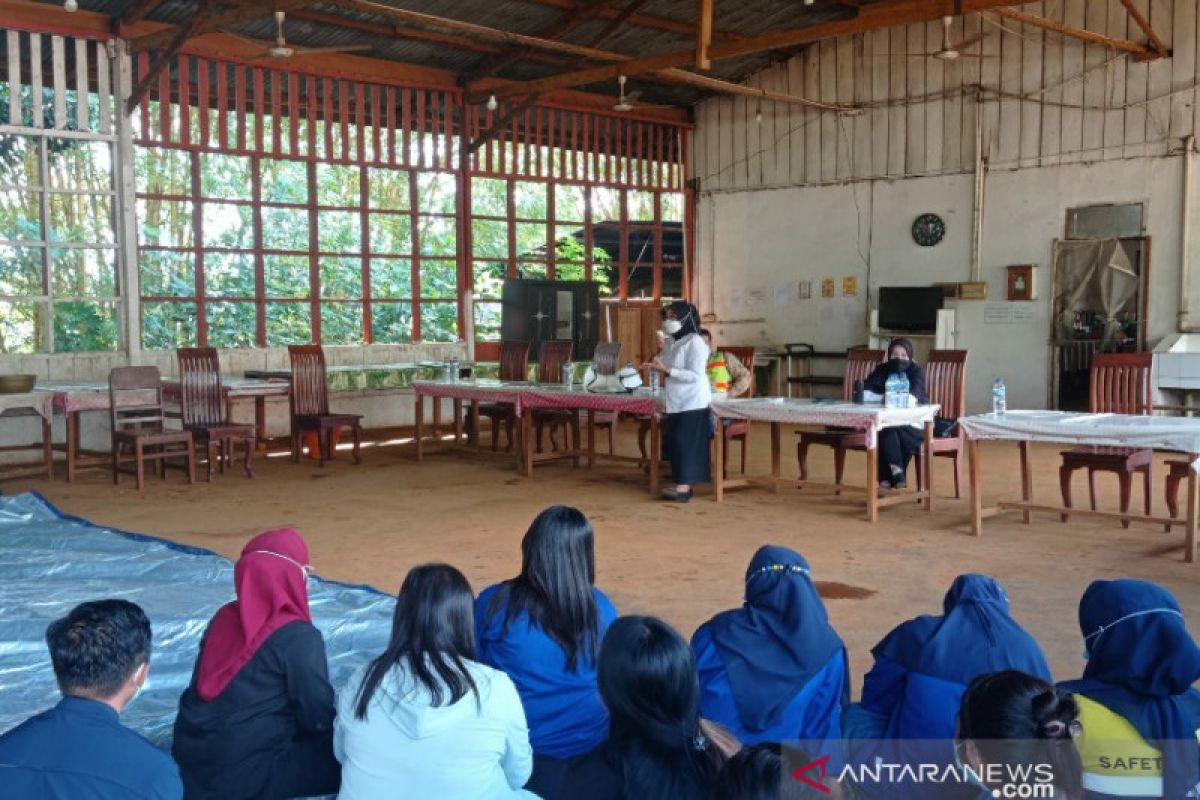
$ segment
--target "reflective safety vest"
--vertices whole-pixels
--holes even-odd
[[[1161,798],[1163,794],[1163,755],[1159,750],[1151,746],[1128,720],[1103,705],[1080,694],[1074,694],[1080,708],[1079,722],[1082,726],[1082,733],[1076,741],[1081,758],[1083,771],[1082,781],[1087,797],[1096,800],[1111,798]]]
[[[724,353],[717,351],[709,355],[706,366],[706,372],[713,392],[727,393],[731,378],[727,367]]]

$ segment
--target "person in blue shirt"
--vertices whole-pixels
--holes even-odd
[[[958,576],[945,597],[942,616],[924,615],[898,625],[872,650],[874,665],[864,680],[860,704],[850,705],[842,721],[849,757],[855,764],[874,763],[880,757],[891,763],[911,764],[918,763],[952,764],[957,711],[968,684],[979,675],[1013,668],[1050,682],[1050,670],[1042,650],[1032,636],[1010,615],[1008,597],[996,579],[976,573]],[[931,786],[912,787],[883,783],[859,785],[862,794],[891,798],[939,795]],[[962,787],[948,787],[942,796],[958,796]]]
[[[1200,778],[1200,693],[1193,686],[1200,678],[1200,648],[1187,629],[1179,603],[1168,590],[1148,581],[1124,579],[1094,581],[1085,592],[1079,605],[1079,620],[1088,660],[1081,679],[1064,683],[1059,687],[1074,693],[1080,705],[1083,733],[1078,742],[1083,761],[1085,795],[1090,798],[1195,798]]]
[[[692,638],[701,684],[700,708],[703,717],[723,725],[745,745],[800,739],[807,751],[831,756],[830,770],[841,769],[842,759],[840,716],[849,691],[848,666],[845,646],[828,621],[826,610],[811,577],[808,562],[796,552],[784,547],[764,546],[755,553],[745,575],[745,602],[742,608],[723,612],[701,626]]]
[[[151,625],[141,608],[126,600],[110,599],[81,604],[48,627],[46,637],[54,671],[63,699],[53,708],[35,716],[0,737],[0,796],[44,800],[178,800],[184,796],[178,768],[167,754],[119,722],[119,714],[133,700],[147,680],[151,645]]]
[[[595,748],[606,739],[609,718],[596,687],[596,657],[604,633],[617,616],[616,608],[595,586],[594,532],[587,518],[577,509],[559,505],[545,509],[534,520],[522,541],[522,566],[519,576],[483,590],[476,601],[475,618],[479,661],[507,673],[516,686],[524,707],[534,754],[534,771],[526,788],[540,795],[557,784],[566,760]]]

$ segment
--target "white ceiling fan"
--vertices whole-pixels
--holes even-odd
[[[882,57],[890,57],[894,55],[905,56],[913,58],[925,58],[929,57],[945,61],[953,61],[964,58],[971,58],[980,59],[993,57],[977,53],[967,53],[963,51],[985,39],[987,34],[979,33],[957,42],[951,42],[951,27],[953,23],[953,16],[943,16],[942,21],[943,27],[941,47],[935,51],[920,53],[890,54],[884,53],[878,54]]]
[[[665,105],[635,104],[642,94],[642,90],[637,90],[626,92],[627,76],[623,75],[618,75],[619,95],[616,102],[612,107],[613,110],[620,112],[629,112],[641,109],[672,108],[675,106]]]
[[[231,31],[225,31],[235,37],[264,48],[257,58],[262,59],[284,59],[299,55],[305,55],[323,53],[340,53],[365,51],[371,49],[371,45],[357,45],[307,48],[291,46],[286,40],[284,32],[285,12],[277,10],[274,14],[276,25],[277,36],[273,42],[243,36]]]

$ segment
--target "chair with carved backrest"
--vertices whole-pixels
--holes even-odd
[[[573,349],[573,342],[569,340],[544,340],[541,345],[538,361],[538,381],[542,384],[561,384],[563,366],[571,360]],[[536,433],[536,452],[542,452],[543,430],[549,426],[552,447],[557,450],[556,432],[560,427],[572,431],[578,418],[578,412],[571,409],[537,409],[532,412]],[[579,449],[579,442],[575,441],[574,448]]]
[[[506,340],[501,343],[499,367],[499,380],[506,382],[523,382],[528,380],[528,358],[530,345],[527,341]],[[491,422],[491,450],[498,450],[499,432],[502,423],[506,429],[507,441],[506,451],[511,451],[514,441],[515,409],[512,403],[480,403],[478,411],[480,415],[488,417]]]
[[[1152,402],[1151,376],[1153,364],[1153,353],[1097,353],[1093,359],[1090,376],[1089,409],[1090,413],[1109,413],[1139,415],[1150,415]],[[1088,469],[1090,508],[1096,510],[1094,475],[1097,471],[1115,472],[1118,476],[1120,493],[1120,511],[1127,512],[1130,504],[1133,474],[1140,472],[1143,476],[1146,515],[1150,515],[1152,498],[1152,469],[1153,449],[1104,446],[1084,446],[1061,452],[1060,484],[1064,506],[1071,508],[1071,476],[1076,469]],[[1122,518],[1122,526],[1128,528],[1131,521]],[[1070,515],[1065,513],[1060,516],[1065,523]]]
[[[750,420],[730,420],[724,427],[725,446],[723,450],[723,475],[727,475],[727,465],[731,441],[738,441],[741,446],[741,471],[744,475],[746,469],[748,438],[751,427]],[[756,348],[752,346],[731,346],[727,347],[717,347],[718,351],[734,356],[749,371],[751,378],[748,389],[740,396],[748,398],[753,397],[755,393],[754,373]]]
[[[165,427],[166,416],[163,405],[161,376],[157,366],[128,366],[111,369],[109,377],[109,396],[113,484],[118,484],[120,472],[129,472],[136,475],[137,490],[141,491],[145,484],[145,460],[159,461],[160,474],[165,478],[168,460],[172,458],[184,458],[189,483],[194,483],[194,452],[192,432],[185,430],[172,430]],[[133,470],[124,469],[121,465],[130,460],[136,462]]]
[[[835,482],[842,485],[846,453],[850,451],[866,451],[866,438],[863,432],[832,429],[818,431],[795,431],[799,436],[797,451],[800,476],[801,480],[807,480],[808,473],[807,458],[809,448],[814,445],[831,447],[834,451],[835,469]],[[864,380],[886,359],[886,351],[873,349],[857,348],[848,351],[842,386],[842,399],[847,402],[852,401],[855,382]]]
[[[615,375],[619,369],[621,342],[604,342],[596,345],[593,356],[592,362],[596,374],[602,376]],[[612,455],[615,451],[617,427],[620,416],[619,412],[611,411],[597,411],[594,416],[596,428],[608,428],[608,452]]]
[[[204,448],[207,454],[207,477],[211,482],[215,465],[223,474],[226,464],[232,460],[234,441],[242,440],[245,450],[244,467],[247,477],[254,477],[252,460],[257,438],[256,428],[252,425],[232,423],[227,417],[218,354],[215,348],[207,347],[177,348],[181,394],[181,414],[184,429],[192,432],[195,443]]]
[[[290,345],[288,349],[291,368],[291,383],[290,404],[292,460],[298,462],[301,455],[303,436],[307,433],[317,433],[319,442],[319,465],[324,466],[325,462],[333,457],[334,432],[338,429],[351,428],[353,433],[353,459],[356,464],[361,463],[360,450],[362,430],[360,415],[331,413],[329,401],[326,364],[323,349],[318,345]]]
[[[966,366],[968,350],[932,350],[925,365],[926,385],[930,403],[940,405],[939,418],[954,423],[953,429],[935,438],[931,446],[933,456],[951,458],[953,462],[955,482],[955,497],[959,498],[961,494],[964,436],[956,420],[965,415],[966,393]],[[918,490],[924,489],[923,448],[915,456]]]

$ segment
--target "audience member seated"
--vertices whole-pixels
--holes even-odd
[[[1200,779],[1200,692],[1191,687],[1200,679],[1200,648],[1187,630],[1178,601],[1166,590],[1150,582],[1126,579],[1094,581],[1083,594],[1078,612],[1087,660],[1082,679],[1061,684],[1061,688],[1076,693],[1083,732],[1078,742],[1083,762],[1083,785],[1089,798],[1193,798]]]
[[[355,674],[339,696],[334,749],[343,769],[339,800],[376,800],[389,797],[429,798],[433,800],[499,800],[535,796],[521,789],[532,772],[532,753],[524,712],[516,688],[505,674],[476,662],[472,591],[465,577],[452,566],[436,564],[415,567],[406,577],[397,599],[391,637],[387,650]]]
[[[829,624],[825,607],[811,579],[807,560],[785,547],[765,546],[756,552],[745,574],[745,606],[719,614],[697,630],[692,639],[701,686],[700,708],[703,718],[720,723],[747,745],[765,741],[801,740],[804,750],[831,757],[830,770],[842,766],[840,716],[849,691],[848,666],[844,643]]]
[[[791,776],[791,770],[812,762],[806,753],[790,750],[786,759],[779,743],[764,742],[744,749],[731,757],[721,768],[712,796],[712,800],[826,800],[839,795],[837,785],[827,777],[823,779],[818,773],[805,773],[807,781]],[[824,786],[828,791],[817,788],[813,783]]]
[[[873,650],[874,664],[863,683],[861,704],[851,704],[843,718],[843,734],[848,740],[848,754],[855,763],[872,763],[878,756],[895,763],[952,763],[956,716],[967,685],[977,676],[1013,668],[1050,681],[1050,670],[1039,645],[1009,613],[1008,599],[1001,585],[993,578],[974,573],[957,577],[944,600],[943,616],[923,615],[898,625]],[[929,786],[920,787],[921,793],[895,784],[860,785],[861,793],[883,797],[934,796]],[[950,787],[946,796],[961,796]]]
[[[733,354],[714,347],[711,333],[708,329],[700,328],[700,334],[710,351],[706,364],[706,371],[713,397],[719,399],[739,397],[749,391],[753,378],[751,371]],[[733,420],[726,420],[727,424]]]
[[[608,716],[596,690],[596,654],[606,629],[616,617],[616,608],[595,586],[594,534],[590,523],[578,509],[555,505],[538,514],[522,540],[522,567],[518,577],[485,589],[476,601],[475,614],[479,661],[506,673],[514,682],[525,708],[534,755],[534,773],[527,788],[541,795],[558,783],[565,760],[597,747],[606,737]]]
[[[237,598],[219,610],[206,630],[190,686],[182,696],[174,730],[173,752],[180,767],[189,800],[270,800],[336,793],[340,769],[333,753],[334,694],[329,682],[323,638],[311,621],[306,582],[311,571],[306,543],[295,530],[283,529],[262,533],[247,543],[233,571]]]
[[[960,765],[969,779],[979,784],[979,798],[1034,796],[1026,792],[1040,784],[1051,783],[1055,800],[1077,800],[1082,796],[1080,756],[1074,740],[1080,734],[1079,707],[1071,694],[1059,691],[1042,679],[1014,670],[1008,670],[977,677],[966,690],[959,710],[956,749]]]
[[[140,607],[125,600],[112,599],[83,603],[47,627],[46,638],[53,668],[63,699],[54,707],[31,718],[0,737],[0,796],[44,800],[178,800],[184,796],[178,770],[171,758],[138,734],[120,724],[119,715],[144,686],[148,678],[151,643],[151,625]]]
[[[597,749],[570,762],[558,791],[548,797],[566,800],[707,800],[724,757],[701,729],[699,710],[699,686],[694,656],[686,641],[666,623],[651,617],[631,616],[618,619],[609,629],[601,646],[598,664],[598,689],[611,718],[607,740]]]

